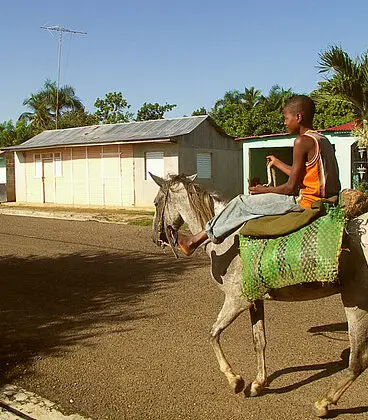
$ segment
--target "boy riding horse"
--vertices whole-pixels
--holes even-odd
[[[195,235],[187,236],[180,233],[169,227],[169,231],[173,242],[178,244],[183,254],[187,256],[191,255],[202,243],[208,239],[215,243],[220,243],[228,236],[235,231],[246,221],[268,215],[279,215],[294,211],[301,211],[306,208],[310,208],[312,203],[323,198],[328,198],[338,195],[341,188],[339,178],[338,167],[333,147],[327,138],[313,130],[313,120],[315,109],[315,103],[307,96],[299,95],[291,98],[283,109],[284,123],[287,127],[289,134],[299,136],[294,140],[292,166],[287,165],[272,155],[267,156],[269,168],[274,166],[289,176],[288,181],[284,184],[275,187],[259,185],[249,188],[250,195],[239,195],[229,202],[220,214],[208,221],[204,230]]]

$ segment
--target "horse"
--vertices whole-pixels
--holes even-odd
[[[242,267],[239,255],[239,239],[236,231],[218,245],[208,241],[202,245],[210,260],[210,270],[213,281],[223,292],[225,296],[224,302],[210,333],[210,340],[221,371],[226,377],[230,386],[236,394],[244,390],[251,397],[258,396],[267,386],[267,378],[265,356],[266,340],[264,324],[264,300],[270,299],[290,302],[317,299],[340,293],[347,317],[350,346],[349,366],[343,371],[343,378],[331,387],[327,393],[314,404],[315,412],[318,417],[327,417],[331,405],[336,405],[341,396],[368,366],[368,251],[365,247],[368,242],[368,236],[364,227],[368,222],[368,212],[348,221],[339,260],[338,281],[331,283],[318,282],[284,287],[279,289],[268,290],[260,300],[248,301],[242,294]],[[218,194],[212,193],[201,185],[194,182],[196,176],[172,175],[165,179],[151,174],[159,189],[154,201],[155,209],[152,233],[152,241],[159,246],[170,245],[176,253],[169,235],[168,226],[178,231],[185,222],[192,234],[203,230],[207,221],[222,210],[226,203]],[[233,370],[224,353],[220,343],[220,334],[245,310],[250,310],[253,340],[257,363],[257,376],[246,388],[244,379]]]

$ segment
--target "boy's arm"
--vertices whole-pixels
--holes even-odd
[[[314,149],[314,140],[306,136],[300,136],[294,141],[293,156],[293,164],[291,168],[288,181],[284,184],[274,187],[267,187],[260,185],[254,187],[250,187],[249,190],[250,194],[254,194],[275,193],[287,195],[297,195],[298,193],[299,186],[305,174],[305,164],[308,160],[308,154],[313,147]]]

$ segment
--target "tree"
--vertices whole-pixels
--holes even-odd
[[[25,120],[18,120],[14,126],[13,122],[10,120],[0,123],[0,148],[16,145],[21,143],[31,138],[36,134],[33,130],[32,126],[28,125]]]
[[[59,120],[58,125],[59,128],[65,128],[78,127],[94,125],[99,124],[95,114],[91,114],[83,110],[79,110],[69,111],[64,113]]]
[[[24,100],[23,105],[27,106],[32,111],[23,113],[19,118],[34,126],[37,130],[41,131],[47,129],[58,128],[57,120],[61,117],[64,112],[79,110],[83,110],[84,108],[82,103],[76,95],[73,87],[67,85],[57,88],[57,84],[47,79],[42,89],[35,94],[31,94],[28,98]]]
[[[193,111],[191,115],[192,116],[196,116],[207,115],[208,113],[206,109],[202,105],[202,107],[198,109]]]
[[[245,106],[247,110],[250,110],[256,106],[262,98],[261,90],[257,90],[253,87],[248,88],[250,89],[246,88],[245,89],[243,97],[245,102]]]
[[[133,114],[131,112],[127,111],[130,107],[126,100],[121,92],[111,92],[106,94],[104,99],[97,98],[94,105],[97,109],[95,115],[98,121],[103,124],[107,124],[122,123],[129,122],[133,118]]]
[[[319,83],[320,87],[318,94],[315,98],[320,101],[333,99],[340,102],[351,106],[353,116],[358,126],[354,134],[358,136],[359,142],[363,145],[368,145],[368,52],[363,53],[360,57],[352,58],[340,46],[332,46],[326,51],[320,54],[320,60],[319,65],[320,73],[327,73],[326,79]]]
[[[337,101],[333,99],[328,101],[320,101],[316,102],[316,110],[314,118],[314,125],[315,129],[323,129],[332,127],[336,126],[350,122],[354,120],[354,113],[351,106],[347,103]],[[314,90],[311,95],[312,97],[316,94]]]
[[[136,121],[142,121],[162,119],[165,113],[166,112],[170,111],[178,105],[174,104],[170,104],[166,103],[165,105],[160,105],[157,103],[151,104],[153,103],[144,103],[140,109],[138,110],[137,115]]]
[[[281,112],[287,101],[294,94],[290,88],[286,90],[275,85],[271,88],[268,96],[261,95],[261,91],[254,88],[245,88],[244,93],[234,90],[229,91],[225,93],[224,98],[218,100],[210,112],[210,114],[217,124],[228,134],[232,136],[247,136],[277,133],[284,131],[283,116]]]
[[[262,96],[259,100],[259,102],[265,105],[266,109],[270,112],[276,111],[281,113],[286,103],[291,97],[295,95],[295,94],[290,88],[286,90],[282,88],[278,85],[273,85],[271,88],[267,97]]]

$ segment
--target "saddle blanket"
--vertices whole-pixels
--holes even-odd
[[[308,282],[333,282],[337,280],[339,255],[341,251],[343,233],[346,221],[343,211],[340,207],[331,207],[325,216],[320,217],[310,224],[288,235],[273,239],[257,239],[239,234],[239,242],[243,281],[242,290],[244,297],[251,301],[262,298],[268,290]]]

